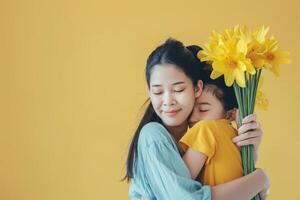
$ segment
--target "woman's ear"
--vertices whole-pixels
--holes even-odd
[[[225,118],[229,120],[230,121],[235,121],[236,120],[237,110],[238,109],[234,108],[233,109],[226,111]]]
[[[203,81],[202,80],[198,80],[195,88],[195,96],[196,98],[200,97],[201,94],[203,90]]]

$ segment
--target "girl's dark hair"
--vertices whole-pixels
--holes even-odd
[[[198,80],[204,80],[203,71],[204,63],[200,62],[196,55],[201,48],[195,45],[185,47],[182,42],[170,38],[166,40],[163,44],[157,47],[150,55],[147,60],[146,68],[145,72],[147,85],[150,89],[150,82],[151,74],[155,66],[161,64],[172,64],[184,72],[186,76],[190,78],[194,86],[196,86]],[[144,103],[150,102],[135,132],[133,137],[129,148],[126,166],[126,174],[123,180],[129,181],[134,175],[134,162],[138,155],[138,145],[139,135],[141,130],[144,125],[150,122],[157,122],[162,124],[162,122],[155,112],[151,102],[149,99]]]
[[[204,89],[208,90],[210,92],[221,102],[223,106],[225,111],[228,111],[234,108],[236,108],[238,107],[237,102],[235,95],[233,86],[231,87],[227,87],[225,84],[224,80],[221,79],[223,78],[218,78],[218,79],[207,82],[206,83],[204,86]]]
[[[219,78],[215,79],[211,79],[210,76],[212,69],[211,64],[207,63],[205,63],[203,69],[203,74],[202,74],[204,78],[204,87],[206,87],[206,85],[215,85],[219,91],[219,92],[215,93],[215,94],[217,98],[221,101],[224,107],[225,111],[227,111],[238,107],[237,102],[233,86],[230,87],[226,86],[224,78],[224,76],[220,76]],[[212,92],[216,92],[216,89],[215,91]],[[217,93],[219,94],[217,95],[216,95]]]

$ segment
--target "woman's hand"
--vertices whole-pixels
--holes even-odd
[[[265,173],[267,172],[261,169],[255,169],[258,170],[262,170],[265,175],[265,180],[266,178],[265,182],[265,185],[263,190],[259,193],[260,197],[261,200],[266,200],[269,194],[270,182],[268,175]]]
[[[261,200],[266,200],[269,194],[269,188],[267,188],[265,189],[259,193],[260,197]]]
[[[254,147],[254,160],[257,161],[258,155],[259,146],[261,142],[262,138],[262,130],[258,121],[257,123],[257,118],[255,114],[252,114],[247,116],[242,120],[242,124],[238,129],[238,136],[237,136],[233,138],[233,142],[237,144],[238,146],[253,145]]]

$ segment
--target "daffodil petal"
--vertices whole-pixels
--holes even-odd
[[[237,52],[242,53],[242,54],[246,55],[247,51],[247,46],[246,42],[242,39],[241,38],[237,44]]]
[[[246,61],[244,63],[246,66],[247,72],[252,75],[253,75],[257,72],[256,71],[254,67],[251,63],[252,62]]]
[[[242,71],[246,71],[247,69],[247,68],[244,62],[240,61],[238,61],[238,68]]]
[[[213,70],[210,75],[211,80],[212,79],[216,79],[223,75],[225,73],[220,72],[216,70]]]
[[[226,73],[224,74],[225,82],[226,86],[230,87],[230,85],[231,87],[234,81],[234,77],[232,73]]]
[[[290,59],[287,58],[288,55],[289,57],[289,52],[287,51],[279,51],[280,50],[273,52],[273,53],[279,62],[283,64],[290,64]]]
[[[280,76],[280,69],[278,65],[273,65],[271,69],[271,70],[276,76]]]
[[[226,70],[226,66],[225,66],[224,62],[220,61],[215,61],[215,63],[214,61],[212,65],[213,69],[214,69],[220,72],[224,72]]]
[[[243,72],[239,70],[234,70],[234,72],[233,72],[238,85],[241,87],[245,87],[246,86],[245,83],[245,77],[244,72]]]

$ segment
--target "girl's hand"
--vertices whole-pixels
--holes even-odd
[[[252,114],[247,116],[242,120],[242,124],[238,129],[238,136],[237,136],[233,138],[233,142],[237,144],[238,146],[253,145],[254,147],[254,160],[256,161],[258,156],[258,152],[259,146],[261,142],[262,138],[262,133],[263,133],[259,122],[257,122],[257,118],[255,114]]]

